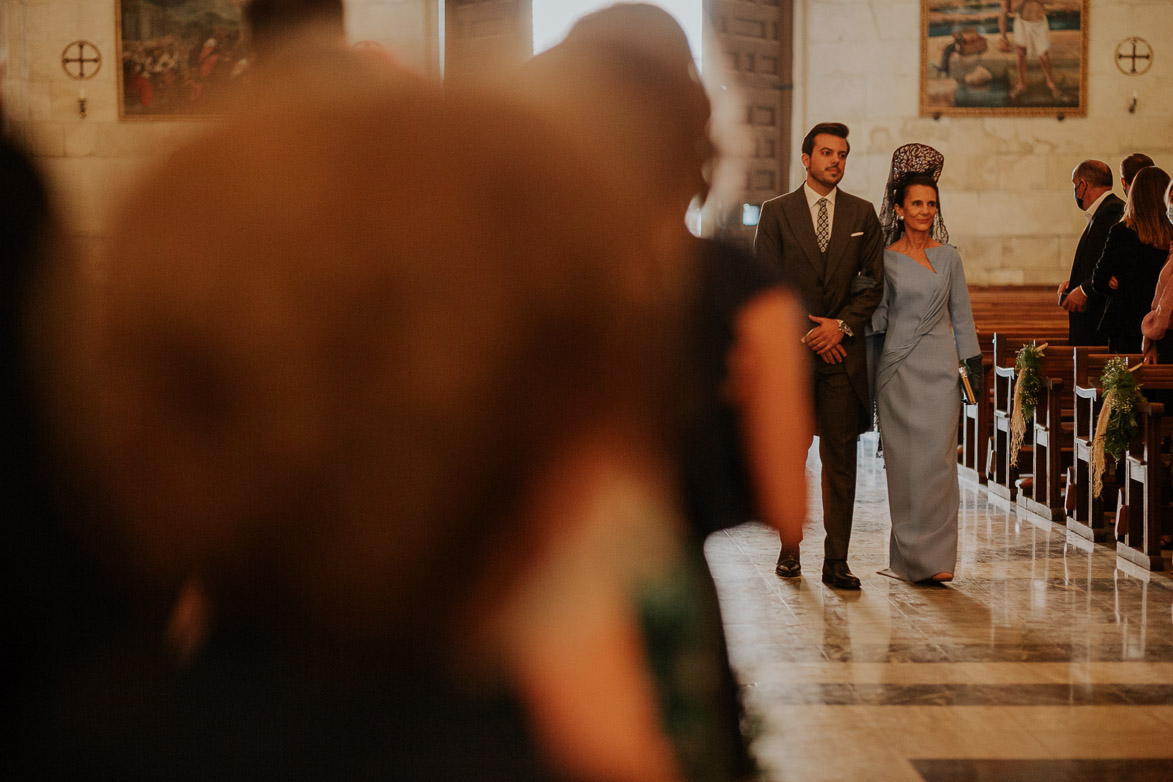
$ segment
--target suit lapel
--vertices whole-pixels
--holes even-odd
[[[810,216],[810,210],[803,190],[801,186],[783,200],[783,214],[790,230],[807,260],[814,269],[821,274],[823,270],[814,229]]]
[[[842,261],[848,244],[849,234],[853,223],[851,206],[844,197],[841,190],[836,197],[835,214],[831,235],[828,245],[825,278],[830,279],[838,264]]]

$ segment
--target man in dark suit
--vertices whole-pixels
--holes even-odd
[[[779,268],[784,278],[802,298],[813,327],[802,340],[813,351],[815,418],[822,472],[823,521],[826,533],[822,580],[836,588],[860,589],[860,580],[850,572],[847,561],[855,498],[857,438],[871,426],[871,405],[866,366],[864,330],[883,293],[883,249],[879,222],[873,204],[838,189],[849,151],[848,128],[840,123],[819,123],[804,137],[801,160],[808,173],[805,183],[795,191],[764,202],[753,247],[758,258]],[[775,573],[784,578],[801,575],[798,551],[782,549]]]
[[[1108,345],[1108,337],[1098,332],[1098,327],[1105,307],[1105,299],[1091,290],[1092,273],[1100,257],[1110,228],[1121,219],[1125,203],[1112,193],[1113,173],[1109,165],[1097,160],[1085,160],[1073,170],[1072,180],[1076,202],[1085,213],[1088,223],[1077,246],[1069,280],[1061,283],[1058,289],[1059,303],[1069,314],[1069,343],[1073,345]]]

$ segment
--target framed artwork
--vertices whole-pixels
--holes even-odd
[[[1088,0],[922,0],[920,82],[920,115],[925,116],[949,116],[1043,115],[1086,116]]]
[[[121,119],[172,119],[212,114],[218,99],[247,66],[247,53],[241,13],[245,0],[116,0],[117,36],[121,74],[119,80],[119,111]]]

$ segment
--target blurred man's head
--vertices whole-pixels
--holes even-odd
[[[71,335],[82,416],[74,436],[142,563],[164,573],[202,572],[212,594],[235,594],[234,611],[263,613],[277,605],[289,623],[323,632],[434,637],[476,592],[475,580],[498,559],[524,561],[532,536],[519,509],[545,464],[596,429],[624,432],[629,444],[655,450],[676,350],[674,276],[634,244],[618,216],[630,210],[624,195],[593,178],[589,162],[521,107],[422,85],[379,83],[358,63],[343,76],[363,89],[337,89],[338,64],[320,83],[276,88],[177,153],[136,192],[113,236],[104,286],[65,306],[86,316]]]

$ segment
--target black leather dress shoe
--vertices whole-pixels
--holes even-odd
[[[825,562],[822,575],[822,582],[828,584],[834,588],[848,590],[861,590],[861,581],[852,574],[846,562],[842,561],[835,562]]]
[[[801,565],[797,556],[791,554],[783,553],[778,560],[775,571],[777,576],[785,578],[792,578],[801,576]]]

